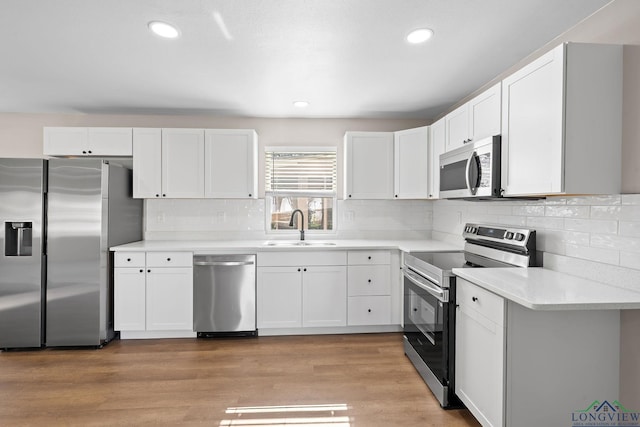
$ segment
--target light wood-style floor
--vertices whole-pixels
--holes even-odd
[[[308,336],[202,340],[190,339],[113,341],[101,350],[50,350],[0,353],[0,426],[36,425],[190,425],[223,426],[232,425],[274,427],[279,425],[312,427],[441,426],[478,426],[467,410],[443,410],[403,353],[401,334],[364,334],[360,335]]]

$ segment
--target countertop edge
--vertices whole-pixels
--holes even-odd
[[[615,310],[640,309],[640,292],[630,289],[620,288],[607,284],[539,267],[530,267],[526,270],[530,272],[534,269],[538,270],[536,275],[554,279],[567,283],[567,287],[588,286],[593,289],[602,290],[599,294],[603,295],[610,294],[613,290],[621,295],[630,295],[636,299],[631,300],[599,301],[594,299],[584,301],[567,299],[564,295],[566,289],[558,289],[557,299],[553,299],[554,295],[547,295],[544,302],[528,299],[509,291],[503,287],[488,282],[486,278],[479,278],[478,275],[485,275],[489,270],[494,278],[502,276],[506,279],[513,279],[513,272],[517,269],[468,269],[456,268],[452,270],[454,274],[506,299],[529,309],[537,311],[568,311],[591,310]],[[517,285],[519,289],[536,286],[535,281],[539,281],[540,277],[534,278],[521,279]],[[484,270],[483,273],[477,270]]]

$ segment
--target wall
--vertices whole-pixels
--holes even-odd
[[[457,244],[462,244],[461,236],[463,223],[474,222],[530,227],[536,230],[538,250],[544,251],[543,261],[546,268],[640,292],[640,194],[635,194],[582,197],[554,197],[538,201],[511,201],[475,202],[444,200],[433,202],[433,238]],[[640,325],[640,310],[626,310],[621,315],[621,389],[619,399],[627,408],[640,411],[640,341],[637,336]]]
[[[265,200],[160,200],[152,199],[145,202],[146,221],[145,232],[145,239],[152,240],[234,240],[238,239],[263,240],[278,238],[299,238],[298,233],[294,231],[287,234],[279,233],[266,234]],[[432,204],[426,201],[390,200],[338,200],[337,206],[336,233],[319,235],[307,230],[306,235],[307,239],[343,239],[366,238],[378,239],[419,238],[431,238]]]

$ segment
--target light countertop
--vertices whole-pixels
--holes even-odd
[[[427,252],[461,250],[461,248],[452,244],[440,241],[427,239],[413,240],[375,240],[371,239],[351,240],[306,240],[310,243],[329,242],[333,245],[321,245],[297,246],[293,245],[275,246],[268,245],[268,242],[283,242],[274,238],[273,240],[228,240],[224,241],[204,240],[174,240],[145,240],[112,247],[112,251],[189,251],[201,254],[214,253],[237,253],[241,251],[261,252],[266,251],[316,251],[362,249],[381,249],[400,250],[406,252]]]
[[[530,309],[537,310],[594,310],[617,309],[640,309],[640,292],[620,288],[578,277],[542,268],[455,268],[453,273],[496,294]]]

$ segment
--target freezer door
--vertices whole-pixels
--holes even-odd
[[[0,342],[0,348],[17,348],[40,347],[42,343],[43,252],[42,247],[43,223],[43,179],[46,162],[38,159],[0,159]]]
[[[103,172],[103,164],[100,160],[84,159],[58,159],[49,161],[48,197],[47,282],[46,307],[46,346],[91,346],[100,344],[101,297],[100,292],[107,279],[107,262],[105,253],[102,249],[103,231],[103,199],[102,194]]]

